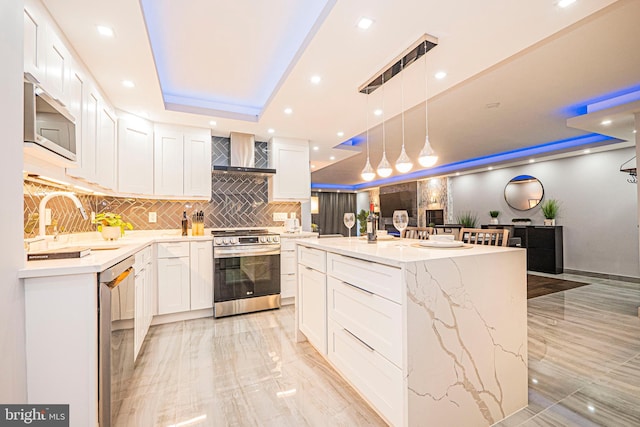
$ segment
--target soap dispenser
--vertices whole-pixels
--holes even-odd
[[[181,223],[182,231],[182,236],[187,236],[188,234],[188,220],[186,215],[186,211],[183,211],[182,224]]]

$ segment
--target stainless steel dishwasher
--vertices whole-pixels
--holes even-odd
[[[99,406],[99,427],[111,427],[123,399],[123,394],[126,389],[133,372],[134,364],[134,332],[132,322],[130,327],[122,327],[122,295],[128,295],[134,286],[134,266],[135,257],[131,256],[100,273],[98,277],[99,295],[98,307],[99,343],[98,368],[99,382],[98,400]]]

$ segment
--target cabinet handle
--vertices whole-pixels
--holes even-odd
[[[359,338],[354,334],[345,328],[342,329],[346,332],[370,351],[370,352],[374,352],[375,351],[374,348],[365,343],[364,341]]]
[[[305,266],[305,269],[312,271],[313,271],[313,269],[307,266]]]
[[[368,295],[373,296],[374,294],[374,293],[363,288],[359,287],[347,282],[342,281],[343,284],[360,291]]]

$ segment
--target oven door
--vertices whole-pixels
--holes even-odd
[[[214,248],[214,255],[215,266],[214,271],[214,303],[278,294],[280,293],[280,248],[266,248],[262,247],[257,251],[253,251],[244,249],[240,250],[222,249]]]

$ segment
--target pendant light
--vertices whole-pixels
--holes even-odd
[[[366,181],[370,181],[374,179],[376,174],[370,163],[369,150],[369,128],[368,124],[369,104],[369,91],[367,88],[366,109],[366,137],[367,159],[366,164],[364,168],[361,173],[362,179]]]
[[[405,134],[404,111],[404,59],[401,62],[401,115],[402,121],[402,146],[401,153],[395,164],[396,169],[401,173],[409,172],[412,168],[413,164],[411,160],[407,154],[405,150]]]
[[[386,157],[386,138],[385,131],[384,94],[384,73],[382,76],[382,131],[383,151],[383,155],[381,160],[377,168],[377,173],[383,178],[390,176],[393,171],[391,165],[388,161]]]
[[[420,151],[418,160],[421,165],[426,168],[435,165],[438,159],[429,141],[428,130],[427,97],[428,99],[427,84],[428,79],[426,54],[427,50],[427,43],[425,40],[425,55],[424,53],[425,61],[424,59],[425,67],[425,132],[426,134],[425,139],[425,143],[421,151]]]

